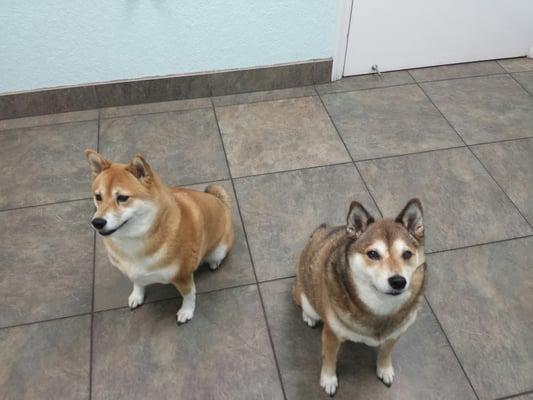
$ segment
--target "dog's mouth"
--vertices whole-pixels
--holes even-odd
[[[385,294],[392,296],[397,296],[405,292],[403,291],[405,290],[397,291],[396,290],[394,291],[386,292]]]
[[[374,285],[371,286],[378,292],[378,293],[390,296],[398,296],[405,292],[408,289],[406,288],[402,290],[393,290],[386,292],[384,292],[380,290]]]
[[[108,236],[112,234],[124,226],[129,220],[126,220],[120,225],[116,228],[108,231],[98,231],[100,235],[104,236]]]

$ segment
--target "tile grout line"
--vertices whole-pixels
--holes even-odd
[[[461,369],[474,394],[478,400],[480,399],[469,377],[454,348],[451,343],[451,342],[442,325],[428,299],[424,292],[424,298],[429,308],[445,338]]]
[[[463,147],[468,147],[467,143],[465,141],[461,135],[455,128],[448,119],[444,116],[443,112],[439,109],[421,85],[420,83],[415,80],[416,84],[421,92],[423,93],[426,98],[440,115],[446,122],[456,135],[463,144],[462,148]],[[407,71],[410,76],[414,79],[413,77],[409,71]]]
[[[110,116],[105,116],[101,117],[101,120],[106,120],[124,118],[128,118],[140,116],[150,115],[154,115],[168,113],[182,112],[200,110],[208,110],[212,108],[209,106],[196,106],[198,107],[172,109],[163,111],[141,112],[136,112],[136,113],[120,115]],[[126,107],[141,106],[145,104],[154,104],[152,103],[138,103],[140,104],[135,104],[123,106],[116,106],[119,107]],[[187,99],[190,100],[196,100],[194,99]],[[206,97],[207,100],[210,97]],[[160,101],[155,103],[161,103]],[[103,109],[97,109],[100,111]]]
[[[296,278],[294,274],[293,275],[278,277],[255,282],[244,283],[236,285],[218,288],[197,292],[198,295],[201,296],[226,290],[230,290],[248,286],[266,284],[283,280]],[[524,236],[488,242],[466,246],[440,250],[426,253],[427,255],[431,255],[455,251],[489,245],[524,239],[533,237],[533,234]],[[0,330],[22,326],[44,323],[69,318],[74,318],[89,315],[92,313],[90,312],[75,314],[28,322],[0,327]],[[146,301],[144,304],[153,304],[177,299],[180,296],[176,293],[176,297],[168,297]],[[93,314],[96,314],[113,311],[124,309],[128,309],[127,305],[123,306],[120,306],[108,308],[100,310],[95,310]]]
[[[516,210],[526,223],[526,225],[533,229],[533,225],[527,220],[521,211],[508,194],[501,186],[494,177],[489,170],[463,138],[444,114],[420,85],[417,85],[426,97],[440,114],[445,120],[448,124],[456,133],[469,151],[482,167],[501,191],[504,193],[505,197],[509,200]]]
[[[85,198],[81,198],[69,200],[64,200],[53,202],[31,205],[16,207],[12,208],[0,209],[0,213],[5,212],[14,211],[32,208],[42,207],[46,206],[50,206],[58,204],[63,204],[67,203],[85,201],[93,199],[91,197],[87,197]]]
[[[234,177],[233,179],[238,180],[249,178],[261,177],[266,176],[279,174],[283,173],[287,173],[315,169],[327,167],[332,167],[352,164],[352,161],[347,161],[343,162],[327,164],[299,168],[276,171],[267,172],[256,174],[246,175]]]
[[[46,319],[20,323],[12,325],[2,326],[0,326],[0,331],[2,330],[21,327],[38,324],[62,320],[64,319],[82,317],[91,315],[91,314],[90,310],[86,312],[70,315],[65,315]]]
[[[89,399],[93,399],[92,398],[93,379],[92,381],[93,373],[94,345],[94,324],[95,292],[95,283],[96,249],[96,232],[93,232],[93,258],[92,281],[92,300],[91,305],[90,336],[90,343],[89,366]],[[101,125],[100,110],[98,110],[98,121],[97,132],[96,151],[99,152],[100,150],[100,133]]]
[[[352,164],[355,168],[367,192],[371,198],[379,214],[383,217],[383,214],[380,209],[366,182],[360,171],[349,150],[341,134],[329,112],[329,111],[324,103],[323,99],[317,91],[318,96],[323,107],[328,117],[344,147],[351,160],[352,160]]]
[[[521,82],[517,80],[513,74],[514,73],[508,73],[511,78],[528,94],[533,97],[533,92],[531,92],[524,87]],[[531,71],[522,71],[525,72],[533,72]]]
[[[470,245],[456,247],[448,249],[439,250],[427,252],[425,253],[428,255],[438,254],[446,252],[461,250],[495,244],[508,242],[510,241],[524,239],[528,238],[533,237],[533,234],[529,234],[527,235],[519,236],[505,239],[501,239],[487,242]]]
[[[416,82],[407,82],[409,83],[390,84],[390,85],[371,87],[362,88],[356,89],[358,88],[352,89],[336,90],[322,93],[318,90],[317,86],[323,85],[327,85],[328,83],[322,84],[315,85],[315,90],[318,96],[332,95],[344,93],[357,92],[374,90],[379,89],[383,89],[395,87],[400,87],[412,85],[416,84]],[[396,70],[391,72],[397,72]],[[367,75],[373,75],[372,73]],[[359,76],[365,76],[364,74]],[[345,78],[351,78],[350,76]],[[333,84],[331,82],[328,84]]]
[[[33,129],[44,127],[53,126],[60,126],[70,124],[79,124],[89,122],[96,122],[98,119],[98,117],[94,118],[83,119],[77,119],[72,121],[52,123],[48,123],[17,127],[14,128],[0,129],[0,135],[12,133],[12,131],[20,130]],[[55,113],[53,114],[49,114],[39,115],[27,117],[20,117],[23,118],[35,118],[44,117],[52,115],[63,114],[61,113]],[[8,119],[2,121],[5,121],[15,120],[19,118],[17,118],[13,119]],[[88,111],[97,110],[98,112],[98,109],[89,109]]]
[[[405,69],[401,70],[389,71],[383,73],[386,74],[401,72],[407,72],[412,80],[412,82],[393,84],[388,85],[371,87],[346,89],[342,90],[335,90],[327,92],[321,93],[317,90],[319,96],[325,95],[329,95],[341,93],[355,92],[395,87],[399,87],[413,85],[423,84],[437,82],[441,82],[459,80],[473,78],[488,77],[501,75],[502,76],[510,74],[506,71],[484,74],[467,76],[451,78],[439,79],[423,81],[418,81],[414,78],[410,72],[410,69]],[[362,74],[364,75],[349,76],[344,78],[348,78],[360,76],[369,76],[374,74]],[[432,68],[431,66],[426,68]],[[324,85],[323,83],[318,85]],[[331,84],[332,82],[328,83]]]
[[[230,290],[256,285],[256,282],[249,282],[230,286],[217,288],[209,290],[203,291],[198,291],[195,293],[199,296],[203,296],[209,294],[220,292],[226,290]],[[139,308],[142,306],[150,304],[156,304],[162,302],[176,300],[182,297],[177,290],[175,295],[168,297],[144,301],[142,305],[137,308]],[[95,314],[104,313],[110,311],[115,311],[123,309],[129,309],[129,305],[121,305],[94,311]]]
[[[533,139],[533,135],[529,136],[521,137],[517,138],[513,138],[497,140],[472,144],[468,146],[473,147],[484,145],[494,144],[510,142],[524,140]]]
[[[507,400],[512,399],[517,397],[526,395],[533,394],[533,390],[526,390],[526,391],[510,395],[508,395],[495,399],[498,400]]]
[[[502,67],[503,71],[485,74],[470,75],[468,76],[454,77],[441,79],[427,80],[422,80],[418,81],[411,73],[411,69],[404,70],[409,73],[409,74],[416,84],[425,83],[440,82],[456,80],[461,80],[465,79],[474,78],[486,77],[502,75],[502,76],[508,74],[508,72]],[[434,68],[432,67],[423,67],[426,68]],[[455,65],[457,64],[453,64],[451,65]]]
[[[511,203],[515,207],[519,214],[530,228],[533,229],[533,225],[529,222],[522,212],[508,194],[494,177],[487,167],[485,165],[473,150],[468,146],[467,147],[474,157],[476,158],[483,168],[491,178],[494,182],[500,189]]]
[[[89,399],[93,398],[92,397],[92,371],[93,367],[94,333],[94,315],[95,293],[95,274],[96,252],[96,232],[93,232],[93,254],[92,277],[92,297],[90,319],[90,335],[89,358]]]
[[[57,204],[61,204],[81,201],[92,200],[92,197],[83,198],[68,200],[62,200],[55,202],[46,203],[31,205],[12,208],[0,209],[0,213],[4,212],[21,210],[31,208],[36,208],[41,207],[52,206]],[[221,182],[229,180],[229,178],[221,178],[223,179],[218,179],[210,181],[194,182],[189,183],[181,185],[175,185],[179,188],[186,187],[196,185],[201,185],[213,183]],[[286,171],[281,171],[284,172]]]
[[[275,364],[280,385],[284,399],[287,400],[287,398],[283,382],[282,376],[271,333],[263,297],[260,286],[258,282],[256,269],[249,243],[246,227],[242,215],[235,187],[232,173],[230,167],[218,119],[214,103],[211,97],[212,112],[213,111],[220,139],[226,162],[227,167],[236,204],[244,234],[245,241],[247,246],[251,264],[254,275],[255,283],[259,297],[265,323],[270,344]]]
[[[261,103],[277,101],[286,100],[306,98],[312,98],[318,96],[315,94],[305,94],[307,95],[295,96],[290,96],[277,98],[256,100],[250,101],[238,102],[234,103],[217,105],[213,104],[215,108],[223,108],[242,105],[245,105]],[[235,96],[247,94],[252,93],[271,92],[277,90],[266,90],[266,91],[238,93],[239,94],[229,95],[230,96]],[[316,85],[312,84],[313,85],[308,85],[292,88],[287,88],[290,89],[309,87],[313,87]],[[284,89],[276,89],[279,90],[286,90]],[[215,96],[214,98],[220,96]]]
[[[422,154],[449,150],[463,148],[467,146],[461,145],[457,145],[459,146],[454,146],[435,149],[425,150],[408,153],[394,155],[382,156],[373,158],[363,159],[359,159],[353,161],[356,163],[368,162],[377,161],[390,159],[397,158],[407,156]]]

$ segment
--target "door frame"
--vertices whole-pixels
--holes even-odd
[[[340,80],[343,76],[346,57],[348,40],[354,0],[336,0],[336,21],[335,38],[333,60],[331,81]]]

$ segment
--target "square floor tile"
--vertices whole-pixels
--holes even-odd
[[[114,162],[126,162],[137,153],[141,153],[167,185],[181,185],[212,181],[227,178],[228,174],[225,158],[214,114],[211,108],[193,110],[143,115],[101,120],[100,150],[103,155]]]
[[[475,389],[481,399],[493,399],[533,389],[533,375],[531,371],[533,356],[533,261],[533,237],[431,255],[427,258],[431,274],[427,291],[428,299],[449,338]]]
[[[94,234],[88,223],[93,207],[90,201],[80,201],[47,206],[0,212],[0,291],[2,298],[0,305],[0,327],[77,314],[91,311],[93,264],[93,246]]]
[[[414,83],[415,83],[407,71],[394,71],[392,72],[386,72],[379,76],[376,74],[370,74],[347,77],[341,79],[333,82],[315,86],[320,95],[330,93],[349,91],[383,87]]]
[[[376,349],[360,344],[345,342],[340,349],[337,366],[339,386],[334,399],[408,399],[412,400],[447,399],[476,399],[435,318],[425,303],[415,322],[399,341],[393,353],[393,364],[395,368],[396,376],[391,388],[387,388],[375,375]],[[315,329],[310,328],[301,320],[301,311],[294,303],[291,295],[292,279],[261,283],[261,290],[284,385],[288,400],[297,399],[311,399],[328,398],[319,385],[321,362],[321,325]]]
[[[424,82],[428,81],[479,76],[501,73],[505,73],[505,70],[495,61],[484,61],[482,62],[477,62],[446,65],[432,67],[413,69],[409,70],[410,73],[417,82]]]
[[[351,164],[332,166],[239,179],[235,183],[238,198],[258,279],[264,280],[295,275],[297,257],[314,229],[324,222],[333,225],[344,225],[350,202],[356,199],[377,216],[373,203],[355,167]]]
[[[232,252],[224,261],[220,268],[215,271],[210,271],[207,265],[202,265],[194,274],[195,283],[198,292],[202,292],[255,282],[253,271],[241,221],[230,181],[219,182],[233,199],[233,218],[235,233],[235,238]],[[95,276],[95,310],[103,310],[127,305],[127,299],[132,289],[132,282],[109,262],[103,242],[98,237],[97,242]],[[173,285],[161,285],[157,284],[147,287],[146,301],[150,301],[175,297],[179,295]],[[204,190],[207,185],[195,185],[190,187],[197,190]]]
[[[525,72],[512,74],[515,79],[532,95],[533,95],[533,71],[529,72]],[[533,132],[531,132],[530,135],[533,135]]]
[[[529,234],[533,231],[514,206],[468,149],[460,148],[358,163],[361,172],[380,208],[386,215],[396,215],[410,198],[417,197],[421,199],[425,211],[426,243],[426,251],[435,251],[495,241]]]
[[[15,400],[22,399],[89,399],[90,341],[90,316],[81,316],[0,330],[0,392],[3,399]]]
[[[323,100],[352,157],[356,160],[403,154],[435,149],[461,146],[465,144],[428,99],[419,87],[415,85],[323,95]]]
[[[348,154],[318,97],[308,97],[222,107],[216,107],[217,115],[231,170],[233,176],[243,176],[351,161]]]
[[[526,71],[533,71],[533,59],[525,57],[521,57],[519,58],[514,58],[510,59],[498,60],[498,62],[506,71],[510,73]]]
[[[506,139],[530,136],[533,123],[533,98],[509,75],[495,75],[493,76],[481,77],[426,83],[421,85],[425,91],[444,115],[468,144],[473,144]]]
[[[6,131],[0,133],[0,188],[0,209],[4,209],[90,197],[90,185],[91,179],[88,167],[83,153],[86,148],[95,148],[97,143],[97,121],[72,123]]]
[[[528,139],[475,146],[472,149],[495,179],[521,211],[531,224],[533,224],[533,139]]]
[[[150,398],[203,399],[250,399],[254,398],[279,399],[283,397],[256,285],[226,290],[198,296],[195,317],[185,325],[177,326],[174,318],[179,304],[174,300],[152,303],[132,312],[123,309],[95,314],[93,341],[93,385],[92,394],[94,399],[146,399]]]

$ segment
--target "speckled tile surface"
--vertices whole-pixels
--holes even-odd
[[[213,76],[208,86],[194,80],[185,82],[200,98],[179,101],[182,88],[116,85],[98,89],[109,103],[105,109],[0,120],[0,398],[17,399],[276,399],[303,400],[327,397],[320,388],[320,330],[306,327],[290,294],[297,257],[312,230],[321,223],[344,224],[350,200],[359,200],[376,216],[394,217],[409,198],[418,196],[424,204],[428,277],[425,302],[415,324],[404,334],[393,354],[396,379],[389,390],[375,377],[375,349],[360,344],[344,343],[338,361],[339,388],[335,398],[414,400],[532,398],[532,378],[533,230],[533,79],[530,59],[515,59],[452,65],[347,78],[323,84],[327,65],[306,69],[299,78],[304,87],[270,90],[297,72],[291,67],[240,77],[228,73],[226,80]],[[202,265],[194,276],[198,292],[196,315],[188,324],[177,326],[174,318],[182,300],[172,285],[153,285],[147,288],[146,304],[131,312],[126,305],[132,283],[109,263],[103,245],[89,224],[93,212],[89,171],[82,151],[93,147],[112,160],[125,162],[140,151],[167,184],[203,190],[208,182],[218,181],[232,197],[236,237],[233,252],[215,273]],[[161,88],[172,101],[113,107],[118,98],[148,101]],[[267,81],[263,92],[245,92],[261,74]],[[94,93],[71,92],[71,101],[90,102]],[[59,111],[70,98],[54,98],[48,109]]]

